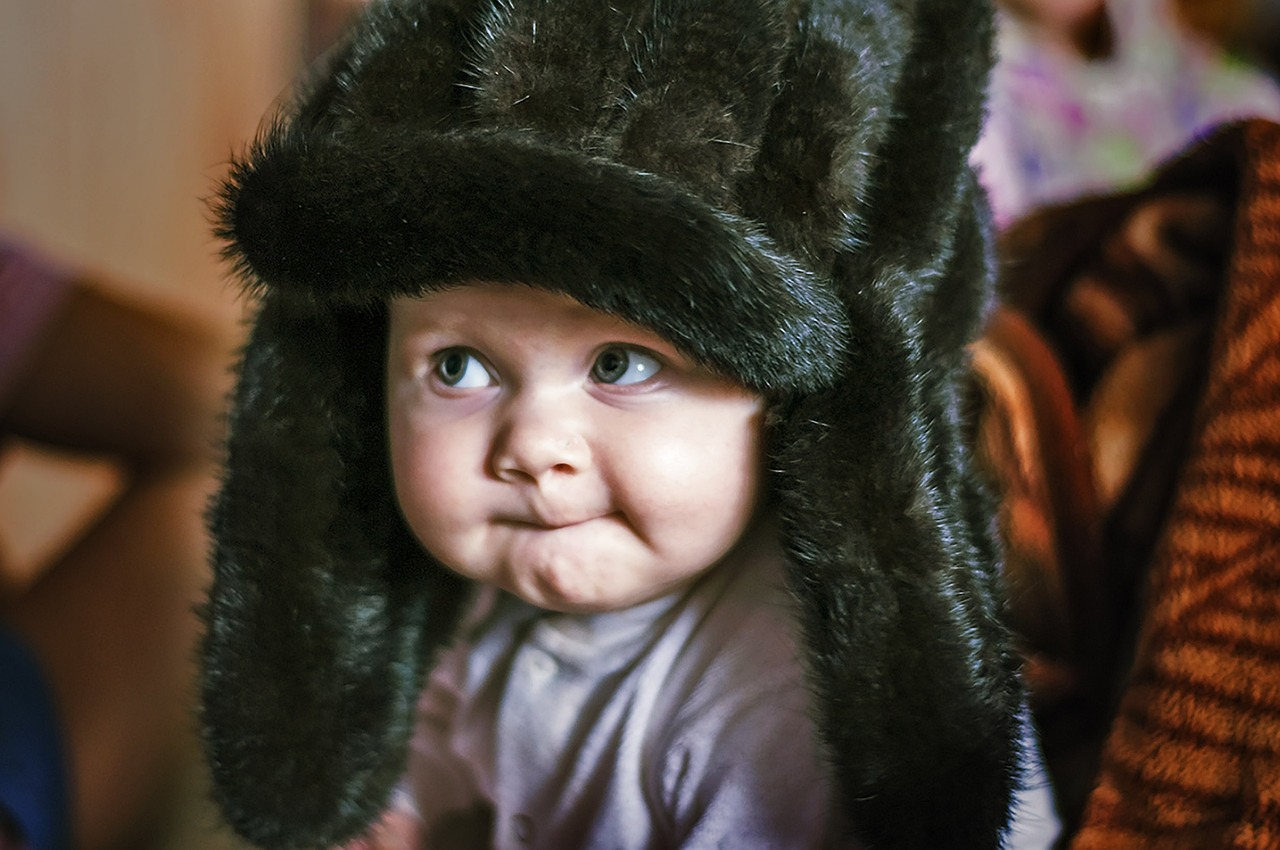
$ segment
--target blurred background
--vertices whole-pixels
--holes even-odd
[[[325,50],[348,24],[359,0],[0,0],[0,232],[89,275],[121,296],[208,326],[230,351],[242,334],[245,307],[219,256],[207,204],[232,157],[252,138],[260,122],[308,63]],[[125,472],[109,459],[53,451],[36,442],[0,441],[0,590],[16,594],[33,585],[76,535],[99,519],[127,485]],[[180,759],[143,832],[124,830],[119,850],[214,850],[238,847],[209,804],[194,729],[194,696],[188,692]],[[1277,69],[1280,0],[1170,0],[1189,28],[1270,76]],[[1014,11],[1053,3],[1006,0]],[[207,581],[202,563],[195,564],[191,587]]]
[[[240,305],[218,259],[205,204],[231,153],[251,137],[264,111],[285,88],[302,63],[307,5],[304,0],[177,2],[166,0],[13,0],[0,4],[0,230],[74,267],[92,269],[126,292],[211,322],[226,334],[237,334]],[[86,482],[75,468],[25,446],[7,450],[0,478],[0,534],[8,563],[33,570],[65,534],[67,521],[83,521],[110,482],[99,472]]]
[[[296,75],[344,28],[355,5],[346,0],[3,0],[0,4],[0,234],[91,278],[120,298],[211,329],[230,351],[241,336],[244,306],[219,257],[206,206],[231,156],[246,144],[276,99],[287,94]],[[35,584],[74,539],[101,518],[126,486],[126,473],[109,459],[55,451],[35,441],[0,438],[0,589],[14,595]],[[178,766],[164,778],[167,791],[149,803],[154,828],[116,830],[129,848],[213,848],[238,846],[219,824],[207,799],[194,731],[194,715],[189,715]],[[187,588],[202,586],[207,579],[197,558]],[[189,631],[179,630],[180,651],[189,653]]]

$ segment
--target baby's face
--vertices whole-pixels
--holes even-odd
[[[568,297],[527,287],[479,284],[392,302],[387,376],[390,447],[397,496],[408,525],[431,553],[460,574],[507,590],[537,606],[563,612],[601,612],[641,603],[672,591],[707,570],[733,547],[751,522],[760,491],[763,403],[759,396],[692,363],[661,337],[586,307]]]

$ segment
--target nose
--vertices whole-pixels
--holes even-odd
[[[512,402],[496,436],[491,460],[494,473],[501,480],[518,483],[525,482],[541,483],[550,476],[559,474],[570,475],[584,471],[592,464],[591,450],[580,423],[563,402],[552,397],[523,397]]]

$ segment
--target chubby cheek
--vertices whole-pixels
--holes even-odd
[[[401,510],[410,528],[428,550],[446,562],[455,561],[466,543],[464,532],[471,526],[467,519],[467,506],[474,503],[466,491],[469,469],[473,478],[476,463],[474,452],[467,451],[465,432],[453,435],[436,430],[428,435],[414,425],[410,419],[393,415],[389,423],[391,463],[395,493]]]
[[[675,427],[658,432],[636,435],[641,445],[633,445],[626,454],[630,468],[627,481],[642,483],[625,489],[621,495],[641,536],[646,538],[660,555],[671,557],[674,561],[711,562],[720,558],[730,549],[750,523],[760,496],[763,447],[761,415],[750,410],[738,414],[680,422]],[[690,433],[697,434],[699,439],[689,440]]]

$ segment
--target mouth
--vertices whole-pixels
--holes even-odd
[[[552,531],[569,529],[613,516],[613,513],[601,513],[582,517],[547,514],[530,514],[522,516],[501,518],[500,522],[514,527],[542,531]]]

